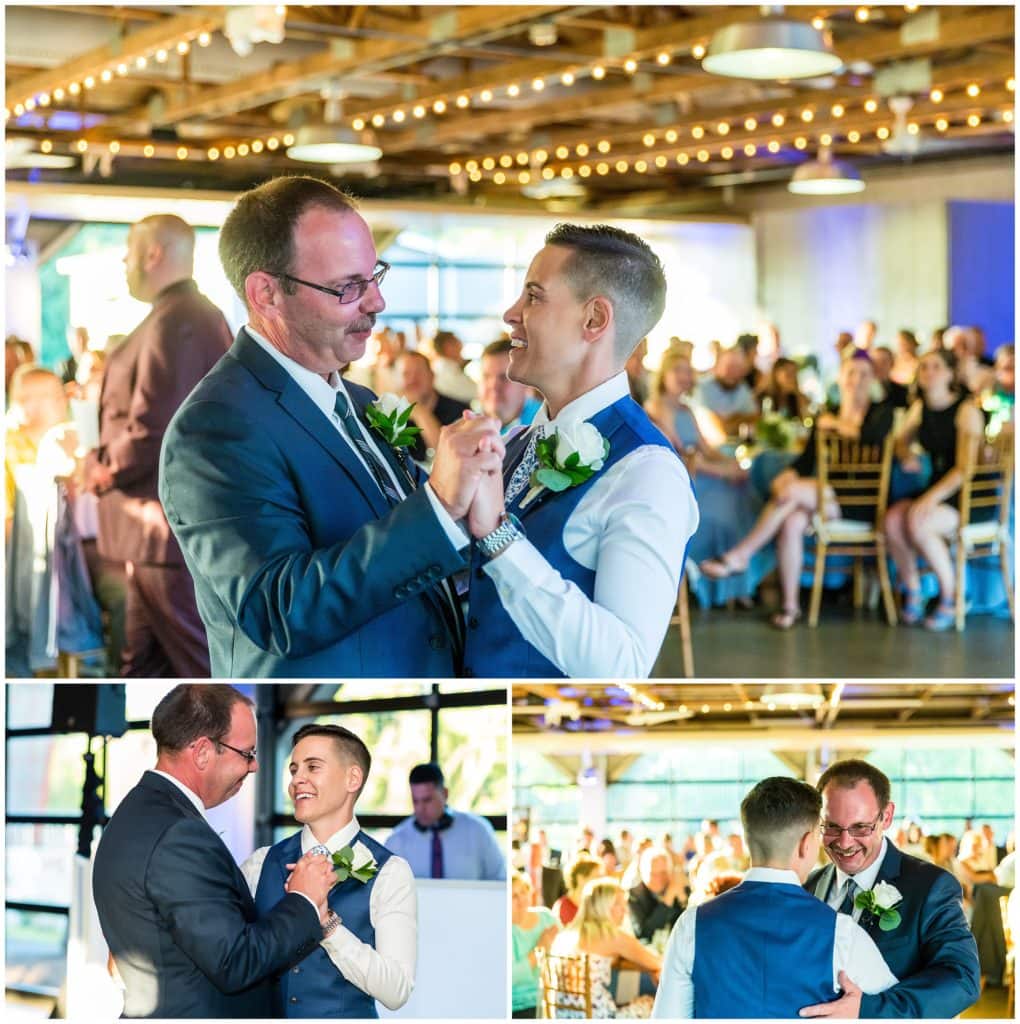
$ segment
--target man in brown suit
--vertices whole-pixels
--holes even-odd
[[[169,421],[194,387],[228,349],[232,338],[223,314],[199,291],[192,277],[195,235],[190,225],[174,215],[153,215],[132,226],[125,261],[127,281],[132,297],[152,305],[149,315],[108,358],[100,402],[100,444],[88,467],[87,486],[100,496],[98,547],[103,558],[127,563],[125,646],[120,675],[128,677],[201,677],[210,675],[206,634],[196,606],[193,583],[159,501],[157,490],[160,447]]]

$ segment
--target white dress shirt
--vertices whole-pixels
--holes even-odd
[[[838,911],[845,899],[846,882],[852,877],[859,891],[870,891],[876,883],[877,878],[888,849],[888,841],[883,837],[879,855],[873,863],[857,874],[852,876],[846,874],[834,864],[834,881],[828,893],[823,895],[829,906]],[[854,921],[859,921],[863,909],[855,905],[851,915]]]
[[[370,898],[370,919],[375,932],[375,946],[364,943],[342,924],[329,936],[321,940],[321,944],[337,969],[347,980],[391,1010],[396,1010],[407,1002],[414,985],[417,949],[417,909],[415,885],[409,865],[400,857],[392,856],[380,869],[375,878]],[[270,848],[264,847],[255,851],[242,865],[241,870],[253,895],[256,891],[266,855]],[[357,819],[353,817],[351,822],[333,835],[323,844],[333,853],[350,844],[360,829]],[[308,853],[318,842],[306,824],[301,831],[301,855]]]
[[[695,995],[693,977],[697,907],[689,907],[677,921],[666,948],[660,982],[652,1014],[656,1018],[691,1019],[695,1014]],[[897,978],[892,974],[871,937],[847,915],[836,914],[832,972],[833,987],[839,990],[838,975],[842,970],[868,995],[884,991],[897,983]],[[768,868],[751,868],[744,877],[744,881],[789,884],[801,887],[801,882],[794,871]],[[784,969],[795,970],[797,965],[789,964]]]
[[[629,453],[597,477],[564,524],[564,546],[575,561],[597,573],[592,600],[573,583],[566,580],[528,539],[520,539],[483,567],[495,583],[502,605],[528,641],[568,677],[631,678],[648,677],[662,644],[676,600],[684,550],[700,519],[687,471],[670,448],[646,444]],[[587,420],[629,393],[626,373],[622,372],[568,404],[552,421],[544,404],[536,415],[532,426]]]
[[[206,820],[206,809],[202,799],[183,783],[175,777],[164,771],[157,769],[152,769],[153,773],[167,780],[176,786],[189,800]]]
[[[245,330],[259,346],[278,362],[327,418],[371,477],[375,477],[358,448],[352,441],[335,409],[337,394],[343,393],[347,401],[351,402],[342,377],[335,371],[330,374],[329,380],[303,366],[281,352],[249,325],[245,325]],[[427,481],[424,487],[429,501],[437,518],[454,548],[459,550],[467,545],[469,541],[465,531],[447,512]],[[381,465],[398,493],[403,497],[407,497],[407,486],[393,471],[388,461],[382,454],[372,432],[362,429],[362,438],[375,453]]]

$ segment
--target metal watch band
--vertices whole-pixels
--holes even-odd
[[[326,924],[322,928],[322,937],[326,938],[333,934],[341,924],[341,918],[332,909],[328,912]]]
[[[525,535],[519,520],[512,514],[504,514],[499,525],[491,532],[477,541],[481,553],[487,560],[491,560],[507,549],[514,541]]]

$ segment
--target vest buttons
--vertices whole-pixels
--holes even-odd
[[[300,968],[298,967],[294,967],[292,973],[296,975],[300,973]]]
[[[480,624],[479,621],[476,617],[473,616],[469,618],[468,623],[469,628],[474,629],[478,629]]]
[[[295,996],[291,996],[289,1000],[290,1004],[297,1004],[299,999]]]

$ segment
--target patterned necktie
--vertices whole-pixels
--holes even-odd
[[[365,439],[352,406],[344,391],[340,390],[336,393],[335,410],[343,425],[351,442],[360,454],[390,505],[395,506],[402,500],[383,464],[379,457]]]
[[[845,889],[845,896],[839,908],[839,912],[847,915],[852,916],[854,908],[854,898],[859,888],[853,878],[848,878]]]
[[[431,878],[444,878],[443,852],[440,831],[438,827],[432,827],[432,834],[431,857]]]
[[[523,456],[513,473],[505,495],[505,501],[508,506],[522,493],[526,490],[532,474],[537,466],[537,444],[545,435],[545,425],[539,425],[533,429]]]
[[[311,854],[316,855],[320,854],[330,858],[332,856],[327,846],[323,844],[317,844],[308,851]]]

